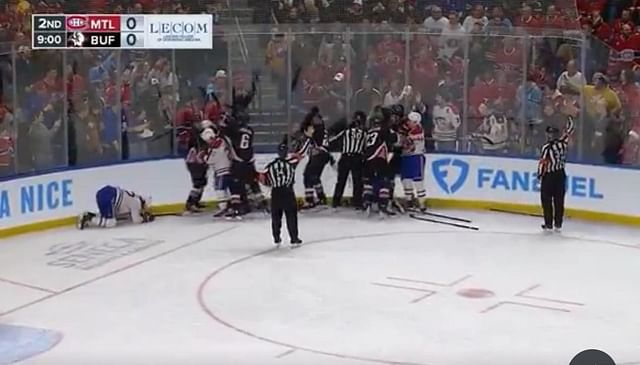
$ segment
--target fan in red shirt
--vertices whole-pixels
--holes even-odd
[[[532,8],[528,5],[524,5],[521,10],[521,14],[515,21],[515,26],[520,27],[535,28],[539,28],[543,26],[542,22],[537,18],[533,14]]]
[[[626,24],[630,25],[632,28],[636,26],[632,18],[632,13],[630,9],[624,9],[621,14],[620,18],[614,20],[613,23],[612,31],[614,34],[614,36],[622,32],[622,26]]]
[[[201,103],[195,98],[176,111],[175,120],[174,125],[176,129],[179,150],[186,153],[188,149],[189,140],[193,123],[198,122],[203,120],[203,112],[201,108]]]
[[[516,99],[517,86],[513,83],[509,83],[506,73],[502,71],[496,71],[496,91],[498,99],[502,104],[505,110],[511,111],[515,103]]]
[[[543,19],[544,27],[548,28],[557,29],[563,29],[567,26],[567,22],[565,17],[558,11],[555,5],[550,5],[547,9],[547,13]]]
[[[308,67],[304,67],[301,75],[303,90],[304,90],[303,99],[304,104],[310,106],[318,106],[325,94],[325,86],[327,82],[327,78],[325,69],[319,66],[314,59]]]
[[[404,55],[389,50],[380,61],[380,65],[383,75],[384,79],[389,82],[392,80],[403,76],[404,66]]]
[[[494,69],[486,69],[482,78],[478,78],[469,92],[470,109],[472,109],[474,115],[481,116],[478,108],[482,103],[487,104],[492,103],[499,98],[498,90],[498,86],[494,76]]]
[[[487,59],[492,60],[495,64],[497,69],[505,72],[510,80],[519,76],[523,61],[523,54],[521,48],[517,44],[515,39],[510,37],[505,37],[503,40],[502,45],[491,51],[487,52]]]
[[[629,124],[635,126],[640,126],[640,87],[633,81],[634,75],[629,69],[625,69],[620,72],[619,82],[613,89],[617,93],[624,108],[628,112],[627,116]]]
[[[604,10],[606,6],[608,0],[577,0],[576,3],[578,10],[581,14],[586,14],[595,10],[600,11]]]
[[[5,176],[12,172],[11,169],[13,157],[14,147],[13,141],[9,133],[5,129],[6,127],[2,125],[2,121],[5,117],[1,115],[0,122],[0,176]]]
[[[612,33],[611,32],[611,27],[603,19],[599,10],[593,10],[590,17],[591,21],[591,30],[593,35],[605,42],[609,42],[611,38]]]
[[[438,80],[438,64],[433,58],[428,49],[424,48],[417,53],[412,65],[411,78],[412,82],[421,93],[428,92],[431,90],[435,91]]]
[[[392,52],[399,57],[405,54],[405,47],[404,43],[398,40],[394,39],[391,34],[385,34],[382,41],[376,46],[376,51],[378,59],[382,60],[387,57],[388,52]]]
[[[630,24],[623,24],[621,33],[613,38],[611,44],[612,48],[610,52],[609,61],[609,68],[608,73],[616,75],[624,68],[631,68],[636,60],[636,52],[640,50],[640,34],[636,33]]]
[[[411,48],[411,55],[415,56],[422,52],[426,52],[431,58],[435,54],[433,50],[433,46],[431,41],[428,35],[420,33],[416,33],[414,37],[410,44]]]

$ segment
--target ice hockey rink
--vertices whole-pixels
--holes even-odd
[[[542,235],[537,218],[507,214],[461,211],[438,212],[472,220],[478,231],[418,221],[405,217],[382,220],[362,218],[351,212],[328,211],[300,216],[301,235],[306,244],[298,249],[272,248],[269,221],[261,216],[238,222],[214,221],[209,217],[164,217],[149,225],[120,227],[109,230],[60,229],[13,237],[0,243],[0,365],[150,364],[376,364],[473,365],[525,364],[566,365],[581,350],[596,348],[608,352],[618,364],[640,364],[640,237],[638,229],[568,220],[563,234]]]

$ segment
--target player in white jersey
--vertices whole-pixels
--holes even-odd
[[[231,151],[229,142],[218,132],[211,128],[207,128],[202,132],[200,136],[209,145],[209,156],[207,162],[209,166],[209,170],[213,171],[214,183],[215,197],[220,209],[214,216],[222,216],[227,209],[230,198],[230,188],[232,180],[231,171]]]
[[[154,217],[150,212],[151,197],[143,197],[133,192],[117,187],[108,185],[101,188],[96,194],[96,201],[98,208],[98,213],[86,212],[79,215],[77,222],[77,227],[81,229],[92,227],[111,228],[116,226],[118,220],[123,220],[130,221],[135,224],[147,223],[153,221]]]
[[[425,142],[424,131],[421,124],[422,118],[421,114],[414,112],[410,112],[402,131],[402,143],[401,174],[406,200],[407,198],[408,208],[415,208],[424,209],[424,200],[426,196],[426,191],[424,186],[425,152]]]

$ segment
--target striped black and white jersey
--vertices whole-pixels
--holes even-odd
[[[295,160],[277,158],[268,164],[265,168],[265,173],[267,180],[267,184],[273,188],[293,187],[295,180],[295,166],[296,168]]]
[[[538,177],[541,178],[549,173],[564,170],[566,163],[566,159],[568,151],[569,142],[574,130],[574,122],[573,118],[569,116],[568,119],[566,129],[560,138],[549,141],[542,146],[540,160],[538,166]]]
[[[330,144],[333,144],[333,142],[340,143],[341,152],[344,154],[363,154],[367,135],[366,131],[362,128],[356,126],[345,129],[334,136],[330,140]]]

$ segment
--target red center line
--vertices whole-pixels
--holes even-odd
[[[34,290],[44,292],[51,294],[57,294],[57,292],[52,290],[33,285],[21,282],[19,282],[3,278],[0,277],[0,282],[2,282]]]

